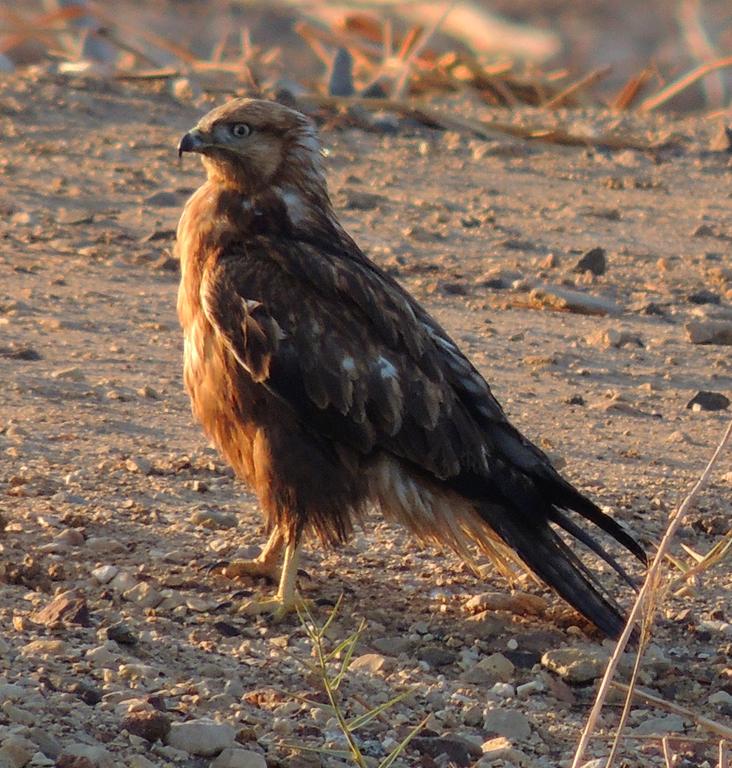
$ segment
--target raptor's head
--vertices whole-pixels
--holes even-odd
[[[203,117],[196,126],[181,138],[178,148],[179,157],[185,152],[195,152],[201,154],[209,179],[228,187],[233,187],[248,195],[255,195],[274,187],[310,188],[314,191],[325,185],[321,164],[321,150],[313,122],[303,114],[278,103],[259,99],[238,98],[214,109]]]

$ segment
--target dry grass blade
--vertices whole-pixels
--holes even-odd
[[[0,41],[0,52],[6,52],[30,39],[35,39],[49,43],[59,30],[48,29],[59,22],[68,22],[89,15],[88,9],[79,5],[70,5],[55,11],[28,19],[8,9],[0,9],[0,18],[4,18],[16,30]]]
[[[662,738],[662,747],[664,758],[666,764],[666,768],[673,768],[674,764],[674,755],[671,749],[668,734]]]
[[[198,57],[183,46],[153,32],[148,28],[121,21],[119,15],[112,12],[103,4],[94,0],[87,0],[95,16],[104,21],[105,25],[110,28],[116,28],[128,34],[135,39],[140,39],[157,48],[168,52],[187,64],[191,64],[198,61]]]
[[[732,529],[724,537],[713,546],[707,554],[700,559],[697,563],[683,571],[682,575],[678,576],[671,584],[671,589],[678,589],[675,595],[682,595],[688,588],[688,582],[723,561],[732,551]]]
[[[636,622],[649,604],[649,597],[657,583],[662,565],[673,538],[686,515],[698,496],[708,483],[713,469],[726,447],[732,435],[732,421],[730,421],[719,444],[699,479],[671,518],[652,564],[628,618],[626,625],[617,643],[599,687],[595,702],[591,711],[577,747],[571,768],[580,768],[586,749],[599,717],[622,654],[630,639]]]
[[[639,106],[639,110],[644,112],[653,110],[662,105],[707,75],[711,73],[725,68],[732,67],[732,56],[728,56],[720,59],[702,64],[695,68],[690,72],[671,83],[656,94],[645,99]]]
[[[442,25],[445,20],[456,4],[458,0],[454,0],[447,4],[442,14],[438,17],[430,27],[424,31],[420,38],[409,51],[408,55],[402,60],[402,70],[394,86],[392,93],[395,98],[399,98],[403,95],[407,85],[410,71],[413,63],[424,49],[429,41]]]
[[[638,73],[631,76],[613,99],[611,100],[609,105],[611,109],[620,111],[629,109],[636,100],[643,89],[650,80],[658,72],[654,66],[648,66]]]
[[[656,695],[635,687],[632,692],[633,697],[641,699],[660,708],[683,717],[721,738],[728,740],[732,739],[732,727],[702,716],[687,708],[666,700]],[[615,688],[627,694],[631,691],[631,687],[615,681],[610,684]]]
[[[596,69],[573,83],[544,103],[544,108],[553,109],[562,106],[571,98],[581,91],[594,85],[609,74],[612,70],[612,67],[607,67]]]
[[[411,117],[431,127],[457,131],[485,139],[495,138],[495,134],[506,134],[527,140],[582,147],[597,146],[613,150],[634,149],[641,151],[654,151],[668,146],[668,144],[653,144],[630,137],[605,134],[599,135],[590,135],[578,134],[559,128],[530,127],[494,121],[483,121],[445,113],[430,107],[394,99],[377,99],[353,97],[325,96],[310,94],[302,98],[303,103],[309,103],[328,108],[336,107],[345,108],[356,105],[375,111],[387,110]]]
[[[354,732],[376,719],[383,718],[383,713],[411,694],[413,690],[405,690],[383,703],[370,708],[358,699],[356,700],[367,710],[362,714],[347,719],[341,707],[338,695],[338,689],[349,668],[355,647],[366,627],[366,623],[363,619],[355,631],[329,651],[325,650],[325,635],[337,615],[343,599],[341,595],[322,626],[318,625],[306,604],[297,609],[301,624],[311,642],[316,658],[315,665],[303,662],[307,668],[319,676],[329,702],[328,708],[338,723],[348,746],[348,750],[335,750],[298,744],[287,744],[291,748],[346,759],[350,758],[360,768],[366,768],[367,763],[359,748]],[[379,764],[377,768],[389,768],[410,742],[424,726],[428,718],[424,718]],[[330,665],[340,657],[339,669],[335,675],[331,672]],[[308,699],[301,696],[295,696],[298,700],[311,703]]]

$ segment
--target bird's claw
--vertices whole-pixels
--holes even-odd
[[[274,583],[278,583],[280,579],[280,566],[275,562],[269,562],[257,558],[250,560],[235,560],[225,564],[222,572],[225,577],[229,579],[236,579],[244,577],[262,577],[266,578]]]
[[[307,601],[296,593],[291,599],[285,600],[279,596],[248,601],[240,605],[237,612],[242,615],[255,616],[270,615],[275,622],[282,621],[288,616],[310,606],[310,601]]]

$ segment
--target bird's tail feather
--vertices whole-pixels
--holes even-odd
[[[478,510],[482,518],[508,545],[514,549],[529,568],[554,589],[571,605],[611,638],[617,638],[625,625],[625,619],[621,610],[609,596],[605,595],[597,580],[550,525],[548,519],[543,521],[532,520],[530,525],[520,514],[493,503],[487,502],[479,505]],[[556,522],[571,534],[576,536],[575,525],[565,517]],[[612,565],[615,561],[595,542],[590,547]],[[584,532],[578,538],[586,544],[589,537]],[[571,530],[562,525],[562,521],[570,523]],[[624,573],[615,562],[614,567]]]

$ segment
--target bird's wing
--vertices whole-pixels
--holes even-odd
[[[231,247],[205,277],[201,294],[205,312],[234,355],[251,376],[297,412],[300,419],[324,436],[344,442],[362,453],[386,449],[440,479],[455,477],[466,467],[488,475],[491,448],[473,413],[498,423],[507,421],[487,385],[447,336],[399,286],[364,259],[340,258],[308,242],[269,238],[255,238]]]
[[[560,476],[543,453],[510,424],[485,381],[437,322],[400,286],[365,257],[355,245],[342,238],[318,238],[311,241],[266,235],[230,244],[205,275],[201,288],[204,311],[240,364],[317,434],[347,444],[366,456],[374,451],[387,451],[471,498],[510,499],[511,505],[528,510],[540,508],[547,517],[578,538],[583,534],[561,510],[570,508],[600,526],[643,560],[645,554],[632,537]],[[586,533],[584,542],[599,551]]]

